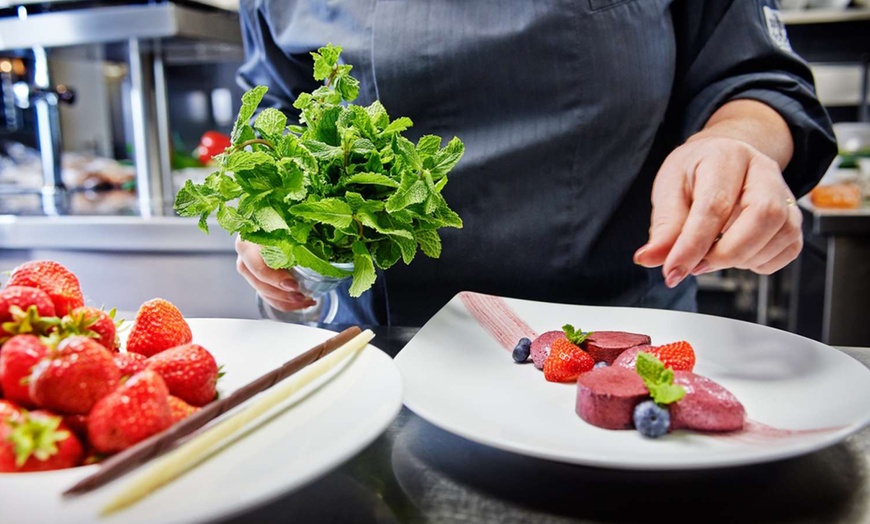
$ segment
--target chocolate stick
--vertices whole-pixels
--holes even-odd
[[[361,332],[359,327],[355,326],[347,329],[269,372],[243,386],[225,398],[211,402],[193,414],[160,433],[152,436],[107,459],[95,473],[78,482],[63,493],[64,496],[83,494],[99,487],[165,452],[178,440],[188,435],[233,408],[342,346]]]

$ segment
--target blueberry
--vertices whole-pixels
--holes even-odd
[[[521,363],[526,361],[530,355],[531,343],[529,338],[524,337],[519,340],[512,353],[512,357],[517,363]]]
[[[633,418],[634,424],[637,430],[643,435],[650,438],[657,438],[667,433],[670,423],[670,417],[668,409],[660,406],[651,400],[639,403],[634,409]]]
[[[601,368],[608,367],[608,363],[604,361],[600,361],[594,364],[594,368]]]

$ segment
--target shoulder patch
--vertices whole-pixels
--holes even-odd
[[[791,52],[792,50],[787,34],[785,25],[782,21],[779,10],[764,6],[763,9],[768,35],[773,43],[782,50]]]

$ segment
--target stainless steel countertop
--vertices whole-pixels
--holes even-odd
[[[0,215],[0,249],[35,249],[89,251],[117,251],[126,252],[137,251],[160,252],[234,252],[234,238],[218,226],[216,222],[209,222],[210,234],[207,235],[197,228],[197,219],[174,217],[160,217],[144,218],[136,216],[71,216],[51,217]]]
[[[805,218],[810,220],[811,231],[815,234],[824,236],[835,235],[870,235],[870,207],[866,206],[858,209],[822,209],[816,207],[805,197],[799,200],[799,205],[805,212]]]

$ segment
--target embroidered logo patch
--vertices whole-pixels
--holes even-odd
[[[767,6],[763,7],[768,34],[774,44],[784,51],[792,51],[784,23],[782,21],[779,10],[773,9]]]

